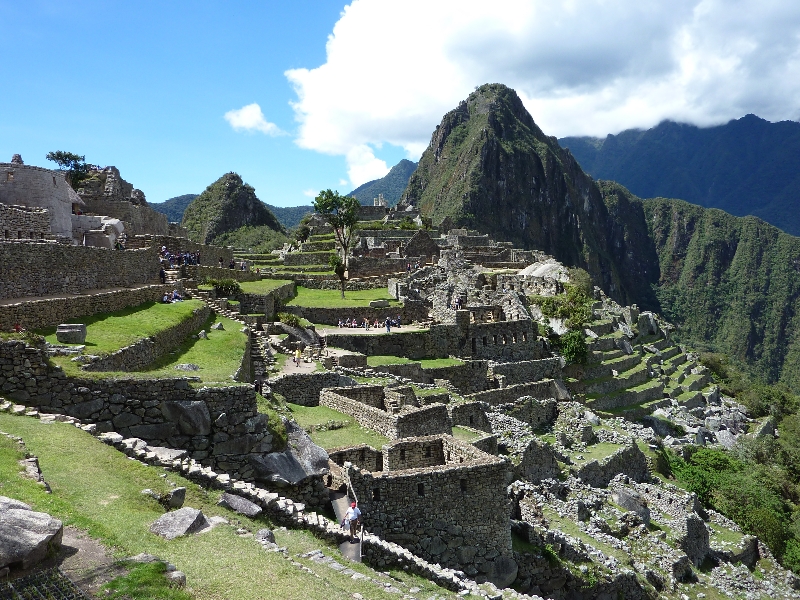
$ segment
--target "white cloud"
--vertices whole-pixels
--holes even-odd
[[[253,103],[238,109],[229,111],[225,113],[224,117],[235,131],[260,132],[271,136],[286,135],[277,125],[266,120],[261,108],[258,103]]]
[[[339,185],[342,186],[348,185],[349,184],[348,180],[342,179],[339,180]]]
[[[670,2],[643,2],[636,0],[442,0],[354,0],[344,11],[328,39],[326,63],[313,69],[293,69],[285,73],[298,95],[293,107],[300,126],[296,142],[302,147],[347,158],[349,178],[356,185],[385,173],[385,163],[374,156],[382,142],[403,147],[413,160],[421,154],[444,113],[451,110],[479,84],[498,81],[516,89],[535,121],[549,135],[602,135],[633,127],[651,127],[666,118],[703,125],[722,123],[750,112],[770,120],[800,119],[800,3],[781,0],[674,0]]]
[[[316,198],[319,192],[317,190],[311,189],[307,189],[302,192],[304,196],[306,196],[310,198]]]

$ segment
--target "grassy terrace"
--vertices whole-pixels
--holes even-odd
[[[187,300],[187,301],[170,304],[150,302],[111,313],[102,313],[92,316],[69,320],[68,323],[85,323],[87,327],[86,347],[89,354],[108,354],[176,325],[191,317],[194,310],[203,307],[203,302],[199,300]],[[53,327],[38,332],[50,343],[58,344],[55,333],[57,328]]]
[[[299,425],[305,428],[312,428],[311,437],[314,442],[325,449],[362,444],[367,444],[379,450],[384,444],[388,444],[390,440],[382,435],[360,426],[353,417],[324,406],[310,407],[287,403],[293,417]],[[344,427],[329,428],[334,422]]]
[[[317,548],[340,562],[345,562],[336,548],[302,530],[282,530],[265,518],[250,519],[217,506],[221,491],[205,489],[174,473],[169,472],[134,461],[75,427],[62,423],[45,424],[30,418],[0,413],[0,430],[22,437],[29,451],[38,457],[45,478],[53,490],[48,495],[42,486],[20,476],[19,460],[23,458],[16,443],[0,435],[0,494],[31,504],[34,510],[48,512],[68,525],[80,528],[99,541],[118,559],[146,551],[170,562],[187,575],[189,593],[180,595],[137,595],[132,597],[171,599],[192,597],[196,600],[244,600],[274,598],[325,600],[352,598],[355,592],[369,599],[397,599],[397,595],[367,581],[356,579],[297,555]],[[170,489],[170,483],[187,488],[185,505],[200,509],[208,517],[218,515],[228,519],[231,524],[218,526],[208,532],[167,541],[149,532],[149,525],[165,512],[155,500],[140,493],[146,487],[162,494]],[[274,528],[277,544],[287,547],[290,557],[315,573],[309,573],[296,567],[280,553],[265,552],[253,537],[236,535],[237,526],[252,532],[264,527]],[[454,594],[401,570],[390,572],[407,586],[421,587],[418,597],[456,598]],[[376,573],[363,564],[347,563],[348,568],[374,578]]]
[[[260,279],[262,280],[249,282],[241,282],[240,285],[241,290],[245,293],[252,294],[267,294],[284,285],[292,283],[292,280],[278,279]]]
[[[240,332],[241,324],[225,317],[211,318],[205,323],[205,328],[208,332],[208,339],[195,339],[191,337],[171,353],[154,362],[147,369],[136,372],[87,372],[81,371],[78,364],[72,361],[70,356],[58,356],[51,359],[56,364],[60,365],[66,374],[74,376],[98,378],[125,377],[149,378],[191,376],[200,377],[203,384],[221,383],[228,384],[233,383],[231,379],[241,364],[246,345],[246,335]],[[196,371],[177,371],[175,365],[185,363],[195,364],[200,368]],[[224,330],[209,330],[209,326],[215,322],[222,322]],[[89,352],[94,353],[94,349],[86,348]]]
[[[285,304],[290,305],[314,308],[351,308],[368,306],[371,300],[388,300],[391,306],[400,306],[399,302],[390,297],[386,289],[382,288],[358,291],[346,291],[344,300],[341,296],[341,292],[337,290],[322,290],[306,288],[298,285],[296,298],[289,300]]]
[[[371,367],[400,364],[420,363],[423,368],[434,368],[456,366],[463,364],[462,360],[451,358],[425,359],[413,360],[403,357],[384,355],[376,355],[367,357],[367,365]]]

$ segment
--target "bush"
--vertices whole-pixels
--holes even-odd
[[[591,277],[587,271],[581,268],[571,268],[567,270],[570,282],[574,287],[588,297],[591,298],[594,292],[594,286]]]
[[[285,324],[291,327],[300,327],[300,319],[295,315],[290,313],[282,312],[277,314],[280,322]]]
[[[567,327],[574,330],[579,330],[592,320],[592,305],[594,301],[588,296],[582,288],[571,284],[565,284],[566,293],[554,296],[533,296],[529,298],[530,303],[539,306],[545,317],[564,319]]]
[[[558,345],[565,360],[569,363],[581,363],[585,362],[588,352],[587,346],[583,332],[572,330],[559,337]]]
[[[241,288],[239,282],[233,279],[218,279],[208,278],[204,280],[204,284],[213,286],[216,296],[221,297],[230,298],[238,296],[241,292]]]

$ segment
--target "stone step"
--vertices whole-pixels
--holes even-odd
[[[587,384],[584,392],[588,395],[597,396],[603,394],[610,394],[620,390],[640,385],[644,383],[648,380],[648,369],[646,365],[642,364],[637,364],[636,366],[613,377],[594,383]]]
[[[598,336],[603,336],[614,332],[614,327],[612,321],[608,320],[589,324],[586,328],[592,331]]]
[[[587,397],[586,406],[599,410],[616,410],[624,407],[651,401],[663,399],[664,384],[655,379],[647,383],[637,387],[637,389],[626,389],[620,390],[614,393],[602,395],[597,397]]]

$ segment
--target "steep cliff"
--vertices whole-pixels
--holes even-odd
[[[400,199],[411,175],[417,167],[417,163],[404,159],[390,169],[388,174],[382,178],[370,181],[360,186],[348,194],[357,198],[362,205],[373,205],[373,199],[382,194],[390,207],[396,205]]]
[[[244,182],[237,173],[228,173],[209,186],[185,208],[182,224],[188,231],[190,239],[203,243],[210,243],[223,234],[232,232],[246,226],[263,227],[283,233],[283,227],[265,204],[256,197],[254,188]]]
[[[650,242],[640,202],[630,202],[626,195],[609,194],[605,197],[592,179],[582,171],[570,153],[560,148],[556,139],[545,135],[537,126],[514,91],[500,84],[487,84],[479,88],[454,110],[446,114],[434,132],[400,202],[400,206],[416,206],[437,225],[447,216],[457,224],[484,232],[522,247],[543,249],[566,264],[585,267],[597,284],[623,303],[637,302],[648,308],[658,307],[650,285],[659,281],[658,258]]]

